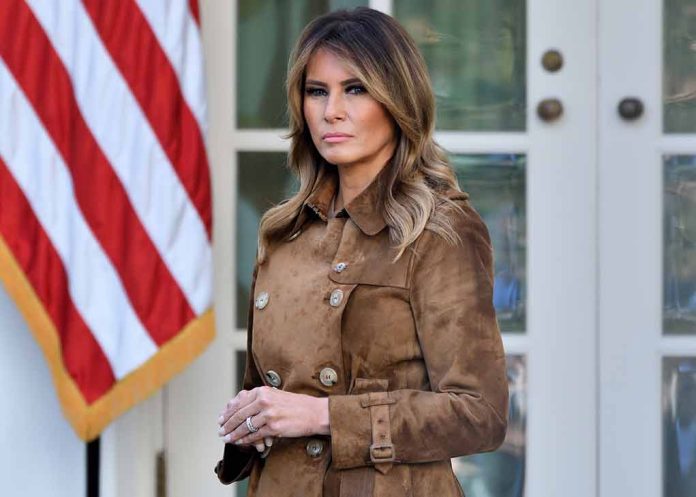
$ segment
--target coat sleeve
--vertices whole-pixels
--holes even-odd
[[[225,443],[223,456],[214,469],[215,473],[223,484],[229,484],[248,477],[256,461],[260,459],[258,451],[253,447],[240,447],[234,444]],[[245,371],[243,381],[243,389],[248,390],[264,384],[255,365],[251,352],[252,348],[253,312],[254,305],[255,285],[259,265],[255,264],[250,291],[250,299],[248,308],[247,327],[247,343]]]
[[[427,230],[420,238],[410,273],[410,302],[423,358],[430,383],[430,391],[399,389],[376,395],[369,393],[329,397],[329,410],[333,463],[339,469],[375,464],[380,458],[390,455],[390,451],[379,450],[375,460],[371,445],[381,439],[390,438],[394,463],[410,463],[429,462],[494,450],[502,444],[507,429],[508,387],[503,346],[492,301],[493,281],[493,256],[488,230],[476,211],[464,202],[464,214],[453,214],[454,226],[461,240],[455,247],[433,232]],[[382,404],[384,421],[374,422],[376,404]],[[385,423],[390,437],[383,433]],[[380,429],[382,433],[376,438],[374,432]]]

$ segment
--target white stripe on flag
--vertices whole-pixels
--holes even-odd
[[[0,59],[0,108],[14,118],[0,120],[0,154],[31,205],[34,212],[63,263],[69,280],[69,291],[72,301],[106,356],[116,377],[121,378],[141,365],[156,352],[157,348],[135,313],[114,268],[91,231],[75,202],[71,177],[63,160],[32,107],[19,87],[2,59]]]
[[[104,154],[125,188],[134,209],[172,275],[184,293],[194,312],[199,315],[210,307],[212,299],[212,253],[204,225],[145,116],[104,46],[82,3],[77,0],[64,0],[60,2],[28,0],[29,5],[47,34],[69,73],[80,111]]]
[[[195,117],[205,141],[207,134],[207,106],[205,98],[205,87],[203,53],[199,29],[189,10],[189,0],[137,0],[137,3],[159,41],[178,78],[184,98]]]

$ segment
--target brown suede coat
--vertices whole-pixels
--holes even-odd
[[[385,223],[379,207],[385,170],[335,218],[327,219],[327,210],[338,184],[334,168],[323,168],[318,188],[310,196],[295,228],[300,234],[273,247],[267,262],[255,268],[249,319],[245,389],[272,384],[272,370],[279,376],[281,390],[329,398],[330,435],[276,440],[266,459],[228,443],[215,472],[224,484],[249,476],[249,497],[359,497],[380,496],[446,497],[464,495],[451,469],[451,457],[493,450],[501,444],[506,433],[508,397],[504,353],[492,301],[492,250],[487,228],[462,192],[447,192],[464,209],[465,215],[451,211],[453,223],[462,243],[454,247],[428,229],[395,264]],[[323,382],[319,372],[336,371],[336,383]],[[265,291],[269,295],[264,305],[257,300]]]

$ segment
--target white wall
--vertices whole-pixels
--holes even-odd
[[[41,351],[12,301],[0,284],[0,495],[4,497],[80,497],[85,495],[86,471],[85,444],[77,438],[61,412],[49,372]]]

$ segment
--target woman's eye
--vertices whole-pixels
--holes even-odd
[[[364,86],[360,85],[355,85],[346,88],[346,92],[350,94],[359,94],[366,93],[366,90]]]
[[[318,88],[306,88],[305,93],[309,96],[313,96],[313,97],[326,95],[326,91],[324,89]]]

